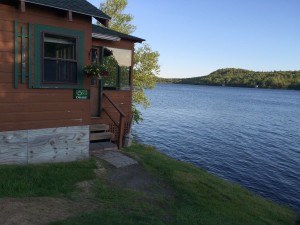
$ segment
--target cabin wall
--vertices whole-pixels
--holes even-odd
[[[60,127],[69,126],[87,125],[90,123],[89,100],[73,100],[73,89],[28,88],[28,77],[23,84],[20,77],[18,83],[18,88],[14,88],[14,61],[15,57],[14,50],[14,20],[18,21],[20,26],[27,27],[28,23],[33,23],[33,33],[34,31],[34,24],[39,24],[76,30],[84,31],[84,64],[89,63],[88,56],[91,45],[91,18],[73,14],[73,21],[69,22],[67,16],[61,12],[46,8],[26,4],[26,12],[23,13],[18,9],[14,7],[0,4],[0,85],[0,131],[6,131]],[[34,44],[30,53],[33,59],[32,65],[28,65],[28,58],[26,62],[26,68],[31,67],[33,68],[36,63],[40,63],[34,61]],[[19,71],[21,71],[21,49],[18,52],[18,62]],[[89,80],[85,78],[84,85],[84,89],[89,89]],[[34,74],[34,69],[32,69],[33,76],[40,76],[40,74]],[[28,50],[28,43],[25,48]],[[19,46],[21,46],[20,39]]]
[[[22,79],[20,75],[17,81],[14,78],[15,67],[14,62],[18,60],[18,71],[22,72],[22,52],[21,47],[22,43],[21,38],[18,38],[18,51],[15,55],[15,21],[18,22],[18,33],[22,32],[21,27],[23,26],[25,35],[29,33],[29,23],[32,23],[32,33],[34,33],[35,24],[51,26],[80,31],[84,31],[84,64],[89,64],[88,54],[92,45],[91,34],[91,17],[79,15],[73,12],[73,21],[68,21],[67,12],[38,6],[26,3],[26,12],[23,12],[15,6],[0,4],[0,164],[20,163],[20,164],[44,162],[71,161],[70,160],[88,158],[89,134],[88,129],[90,122],[90,104],[89,100],[73,100],[73,89],[37,88],[32,88],[29,84],[29,75]],[[32,35],[31,51],[27,39],[24,48],[26,55],[25,63],[26,65],[25,74],[29,74],[29,67],[31,69],[32,78],[41,74],[35,74],[34,67],[39,62],[35,62],[34,35]],[[89,89],[90,85],[90,80],[85,78],[83,88]],[[30,63],[28,57],[30,53],[33,61]]]

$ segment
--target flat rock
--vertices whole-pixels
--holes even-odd
[[[94,143],[90,143],[90,152],[93,153],[98,151],[107,150],[118,150],[118,148],[116,144],[109,142],[98,142]]]
[[[135,160],[125,155],[120,152],[116,151],[103,151],[96,154],[94,155],[98,158],[104,160],[110,164],[117,168],[121,168],[137,164],[139,163]]]

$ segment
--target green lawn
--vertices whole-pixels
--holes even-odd
[[[123,151],[137,159],[146,169],[150,173],[161,180],[169,187],[171,194],[165,195],[159,193],[153,194],[130,190],[110,185],[106,181],[105,176],[96,178],[93,171],[95,164],[94,160],[75,163],[22,167],[10,167],[4,166],[0,167],[0,175],[1,183],[0,190],[1,196],[24,196],[67,195],[75,190],[75,183],[87,179],[95,179],[93,188],[95,199],[103,205],[99,210],[92,213],[86,213],[70,219],[53,223],[50,225],[120,225],[151,224],[158,225],[162,224],[187,225],[281,225],[294,225],[296,213],[285,207],[280,206],[255,195],[240,186],[230,183],[199,169],[192,165],[171,159],[159,153],[152,147],[135,144]]]
[[[90,160],[88,161],[66,163],[50,164],[21,166],[0,166],[0,197],[19,197],[56,196],[66,196],[74,192],[76,188],[75,184],[81,181],[94,179],[95,177],[93,171],[96,167],[96,161]]]

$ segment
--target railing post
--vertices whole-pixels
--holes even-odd
[[[119,146],[118,146],[120,150],[123,146],[123,142],[124,130],[124,116],[122,115],[120,115],[119,130],[119,138],[118,143],[119,141]]]

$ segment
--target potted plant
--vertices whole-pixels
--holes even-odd
[[[94,78],[101,79],[102,76],[107,76],[108,74],[108,69],[106,65],[104,64],[92,64],[84,66],[83,70],[84,74],[88,76],[89,77]]]

